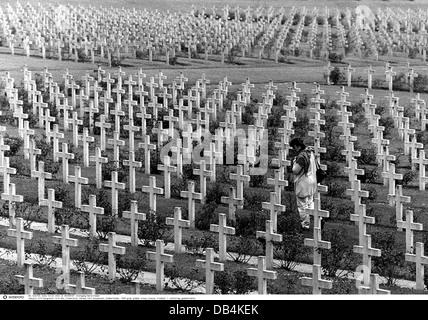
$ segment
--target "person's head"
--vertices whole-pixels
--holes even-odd
[[[306,147],[306,146],[302,140],[303,139],[297,138],[295,138],[290,141],[290,146],[294,151],[299,152],[307,148]]]

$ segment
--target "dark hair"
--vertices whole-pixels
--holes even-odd
[[[291,148],[294,148],[294,146],[300,146],[302,150],[306,149],[306,146],[304,142],[299,138],[293,138],[290,142],[289,144]]]

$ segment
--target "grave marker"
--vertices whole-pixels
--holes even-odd
[[[395,193],[395,181],[398,180],[402,180],[403,178],[403,174],[401,174],[395,173],[395,164],[391,163],[389,163],[389,168],[388,172],[382,172],[382,177],[386,178],[387,180],[388,178],[387,183],[389,187],[389,191],[388,194],[394,195]],[[389,205],[392,205],[392,201],[390,199]]]
[[[201,203],[204,204],[205,204],[206,189],[206,179],[211,176],[212,172],[211,170],[207,170],[205,160],[200,160],[200,168],[196,169],[193,169],[193,174],[201,176],[200,177],[200,183]]]
[[[256,238],[264,238],[266,243],[266,264],[268,269],[273,269],[273,242],[281,242],[282,240],[282,235],[280,234],[274,233],[273,228],[273,224],[271,220],[266,220],[266,230],[265,232],[261,231],[256,231]]]
[[[62,144],[62,150],[61,152],[57,152],[56,156],[59,158],[62,158],[62,172],[63,182],[67,184],[68,184],[68,179],[69,173],[68,166],[68,162],[70,159],[74,159],[74,154],[68,152],[68,144],[64,142]]]
[[[143,186],[142,188],[142,192],[147,193],[149,193],[149,206],[151,211],[156,212],[156,195],[161,194],[163,194],[164,190],[162,188],[156,187],[156,177],[154,176],[150,176],[149,179],[149,186]]]
[[[414,262],[416,265],[416,290],[424,290],[425,288],[424,279],[425,275],[424,270],[424,265],[428,263],[428,257],[424,255],[424,243],[420,242],[416,242],[416,252],[417,253],[413,254],[413,251],[409,253],[409,252],[405,253],[405,260],[409,262]]]
[[[38,167],[38,171],[31,171],[31,177],[34,177],[38,179],[38,199],[39,201],[45,198],[45,179],[52,179],[52,174],[44,171],[44,161],[39,161]]]
[[[111,174],[111,181],[104,181],[104,186],[111,188],[112,199],[111,203],[112,209],[112,215],[116,217],[118,216],[118,191],[119,189],[124,190],[126,186],[125,187],[125,183],[119,182],[118,179],[118,172],[116,171],[112,171]]]
[[[27,295],[33,295],[34,289],[34,287],[41,288],[43,287],[43,279],[39,278],[34,278],[33,275],[33,268],[31,263],[26,262],[24,266],[25,266],[25,274],[24,276],[18,275],[14,276],[18,279],[19,283],[19,284],[24,285],[24,293]]]
[[[419,152],[419,157],[412,158],[412,163],[417,164],[418,164],[419,168],[419,190],[424,192],[426,184],[428,181],[428,177],[426,174],[426,170],[425,166],[428,165],[428,158],[425,158],[425,152],[422,148]]]
[[[95,170],[96,188],[101,190],[102,186],[102,164],[108,163],[108,158],[106,157],[102,157],[101,154],[101,148],[99,147],[95,147],[95,154],[94,156],[90,156],[89,159],[91,162],[95,162]]]
[[[238,206],[243,206],[244,202],[244,201],[243,197],[242,199],[236,197],[236,192],[234,187],[229,187],[229,195],[228,197],[222,196],[221,199],[221,203],[224,203],[229,205],[229,211],[228,209],[229,218],[230,220],[235,221],[236,210]]]
[[[270,218],[268,219],[272,221],[273,228],[273,232],[277,232],[277,216],[278,212],[285,212],[285,205],[283,205],[279,202],[276,201],[277,197],[276,193],[274,192],[270,192],[270,201],[268,202],[262,202],[262,208],[270,211]]]
[[[90,287],[85,286],[85,273],[82,271],[77,271],[78,275],[78,277],[76,285],[74,285],[68,284],[66,290],[67,293],[72,294],[79,295],[77,294],[95,295],[95,289]]]
[[[77,208],[81,208],[81,194],[82,196],[81,189],[81,185],[84,184],[88,184],[88,178],[82,177],[81,174],[81,167],[79,166],[75,166],[75,175],[73,176],[68,176],[68,178],[69,182],[73,182],[75,185],[75,192],[74,190],[75,196],[75,207]]]
[[[23,218],[19,217],[18,216],[15,220],[16,225],[14,230],[11,228],[7,229],[7,235],[16,238],[17,263],[18,267],[22,267],[24,265],[25,261],[25,240],[28,239],[28,240],[32,239],[33,235],[33,233],[28,231],[24,231],[23,220]]]
[[[172,225],[174,228],[174,252],[177,253],[181,253],[185,250],[184,249],[182,245],[182,228],[187,228],[191,225],[189,220],[185,220],[181,218],[181,208],[179,207],[175,207],[174,210],[174,216],[173,218],[167,217],[166,220],[166,224],[168,225]]]
[[[120,132],[118,131],[114,131],[113,136],[113,138],[107,140],[107,144],[112,145],[113,147],[113,160],[115,163],[117,168],[119,168],[120,156],[120,147],[125,145],[125,141],[124,140],[120,140]]]
[[[188,181],[188,191],[181,191],[180,194],[181,197],[188,198],[188,217],[190,225],[190,228],[195,228],[195,211],[196,213],[195,206],[195,200],[202,200],[202,194],[200,193],[195,192],[195,182],[193,181]]]
[[[312,293],[315,294],[321,294],[321,290],[324,289],[332,289],[332,281],[330,280],[325,280],[321,278],[321,266],[316,264],[315,263],[312,267],[312,278],[307,277],[303,277],[301,278],[301,282],[303,286],[311,286],[313,289]]]
[[[15,225],[16,207],[16,202],[23,202],[24,200],[23,196],[21,195],[17,195],[16,192],[15,184],[10,182],[9,193],[2,193],[1,195],[1,199],[8,202],[8,207],[9,223],[10,227]]]
[[[354,245],[353,248],[354,253],[361,254],[363,257],[363,264],[364,268],[362,269],[363,273],[363,279],[362,284],[363,286],[369,284],[369,279],[371,272],[371,257],[374,256],[378,257],[381,256],[381,250],[377,249],[371,247],[371,236],[366,234],[364,236],[363,243],[360,245]]]
[[[272,280],[276,280],[277,278],[277,272],[275,271],[267,270],[266,267],[266,258],[263,256],[258,256],[258,268],[249,268],[247,269],[247,273],[249,276],[253,276],[258,278],[258,294],[261,294],[266,295],[267,293],[267,281],[268,279]]]
[[[205,288],[206,290],[206,294],[213,294],[214,292],[214,272],[217,271],[224,271],[224,264],[222,263],[214,262],[214,252],[213,248],[206,248],[206,260],[197,259],[196,262],[196,267],[203,268],[205,268],[206,272],[206,284]]]
[[[117,254],[124,255],[125,253],[125,247],[117,246],[116,243],[116,233],[114,232],[109,232],[108,235],[108,244],[99,244],[99,251],[108,253],[108,277],[111,282],[113,282],[116,278],[116,260],[115,255]]]
[[[379,286],[378,281],[379,277],[378,274],[370,274],[370,282],[368,287],[366,286],[360,286],[358,289],[358,293],[361,294],[368,294],[372,295],[377,294],[390,294],[390,292],[389,290],[379,289]]]
[[[104,208],[96,206],[96,195],[89,195],[89,204],[87,205],[81,205],[80,211],[84,212],[89,213],[89,225],[90,229],[89,230],[90,234],[92,237],[96,237],[97,233],[97,229],[96,225],[97,219],[96,215],[100,215],[104,214]]]
[[[235,228],[226,226],[227,220],[226,215],[220,212],[219,217],[219,223],[218,225],[214,224],[210,224],[210,231],[219,233],[219,261],[226,261],[226,254],[227,252],[226,247],[227,235],[234,235],[235,233]]]
[[[60,201],[56,201],[55,198],[55,189],[47,189],[48,197],[49,198],[45,199],[39,200],[39,206],[46,206],[48,210],[47,212],[48,218],[48,223],[47,228],[49,233],[55,233],[55,209],[60,208],[62,208],[63,203]]]
[[[163,291],[164,287],[164,271],[165,263],[172,263],[174,262],[173,255],[167,254],[164,253],[164,244],[163,240],[158,239],[157,241],[156,239],[156,252],[147,251],[146,254],[146,258],[150,260],[154,260],[156,264],[156,290],[161,291]]]
[[[250,176],[248,175],[244,175],[243,172],[243,167],[242,165],[238,165],[236,174],[232,173],[230,173],[230,178],[231,180],[235,180],[237,184],[237,197],[240,199],[244,199],[243,190],[244,186],[244,182],[249,182],[250,180]],[[244,207],[240,205],[239,204],[238,208],[241,209]]]
[[[413,231],[416,230],[420,231],[423,230],[423,225],[420,223],[414,223],[413,220],[413,211],[411,210],[406,210],[406,219],[404,222],[403,220],[397,221],[397,226],[398,228],[402,228],[406,230],[406,252],[408,253],[412,253],[414,248],[414,235]]]
[[[144,213],[139,213],[138,210],[138,205],[137,201],[133,200],[131,200],[131,206],[130,211],[123,211],[123,217],[131,220],[131,245],[136,247],[137,245],[138,247],[138,222],[139,220],[143,221],[146,220],[146,214]]]
[[[158,164],[157,169],[163,171],[164,179],[164,184],[165,198],[168,199],[172,196],[170,195],[171,183],[171,172],[175,172],[177,171],[177,167],[170,165],[170,157],[168,156],[164,156],[164,159],[163,164]]]
[[[403,203],[410,203],[412,198],[408,196],[404,196],[402,192],[402,185],[397,185],[396,188],[396,193],[394,194],[388,194],[387,197],[391,204],[396,206],[396,220],[397,224],[398,222],[403,220]],[[397,227],[397,231],[402,231],[402,228]]]
[[[68,285],[70,281],[70,247],[78,247],[78,239],[73,239],[69,237],[69,225],[61,225],[61,236],[53,236],[53,244],[61,244],[62,260],[62,276],[64,280],[64,285]]]
[[[138,168],[142,167],[142,163],[138,161],[135,161],[135,154],[133,151],[129,151],[129,159],[123,161],[123,165],[129,167],[129,192],[131,193],[135,193],[136,191],[135,180],[136,168]]]

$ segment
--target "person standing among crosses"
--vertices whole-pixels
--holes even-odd
[[[296,155],[292,163],[292,171],[294,178],[294,184],[296,196],[297,206],[302,228],[305,229],[309,229],[310,225],[310,218],[309,214],[305,212],[305,209],[314,209],[314,195],[317,189],[315,158],[313,150],[309,147],[307,148],[303,141],[299,138],[295,138],[290,141],[290,147],[295,151]],[[299,191],[304,179],[310,182],[306,186],[303,198]],[[312,176],[312,179],[307,180],[308,176]]]

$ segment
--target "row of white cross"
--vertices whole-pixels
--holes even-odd
[[[229,18],[230,9],[223,8],[224,15],[217,19],[215,15],[195,14],[194,10],[189,13],[152,11],[116,10],[108,8],[61,6],[50,5],[46,8],[39,4],[36,8],[28,4],[24,6],[18,3],[14,9],[9,3],[4,10],[0,10],[0,23],[12,54],[15,54],[15,48],[22,47],[26,55],[30,57],[32,48],[41,52],[43,60],[47,58],[47,53],[55,55],[60,61],[67,52],[78,63],[80,51],[94,64],[96,55],[106,59],[111,67],[114,56],[119,60],[123,57],[137,58],[137,51],[146,52],[151,62],[154,54],[165,54],[166,63],[186,46],[189,58],[198,51],[198,45],[204,48],[205,60],[211,53],[221,53],[221,60],[224,64],[225,55],[234,47],[238,47],[244,57],[256,47],[260,59],[271,42],[277,63],[281,50],[286,48],[285,40],[296,18],[298,22],[289,48],[294,51],[300,47],[306,16],[313,18],[310,28],[312,35],[308,38],[309,48],[309,56],[312,57],[318,26],[318,18],[323,18],[323,33],[322,46],[328,54],[332,49],[330,17],[334,17],[335,25],[339,35],[338,48],[343,51],[348,44],[343,33],[346,28],[359,55],[362,56],[362,50],[366,47],[373,51],[378,58],[378,48],[386,46],[390,55],[394,49],[409,50],[409,48],[419,48],[425,62],[427,33],[424,27],[414,33],[412,26],[425,26],[426,16],[417,15],[403,19],[392,18],[390,13],[378,12],[379,31],[368,29],[368,37],[363,37],[355,20],[348,16],[342,19],[342,12],[336,8],[334,14],[327,7],[320,16],[316,8],[310,12],[304,7],[300,9],[293,7],[286,16],[287,9],[282,8],[275,10],[269,7],[264,14],[260,7],[253,13],[250,7],[246,9],[245,19],[241,19],[238,8],[233,19]],[[389,31],[387,24],[389,20],[405,26],[405,32],[401,32],[400,27]],[[284,17],[288,22],[281,24]]]
[[[275,192],[271,193],[270,201],[262,204],[264,209],[270,210],[271,217],[266,223],[266,232],[257,231],[257,237],[264,237],[266,241],[266,257],[260,258],[260,265],[266,265],[267,270],[273,268],[273,242],[282,241],[281,235],[276,234],[276,214],[285,210],[285,206],[281,205],[281,190],[287,185],[284,179],[284,168],[291,163],[287,160],[288,152],[288,139],[293,132],[292,125],[296,118],[295,113],[297,109],[295,104],[298,100],[296,93],[300,91],[294,82],[291,88],[291,96],[286,97],[290,104],[284,107],[287,112],[283,117],[284,125],[279,131],[281,135],[281,141],[276,144],[279,149],[279,157],[273,161],[279,168],[275,173],[275,178],[268,179],[268,184],[275,186]],[[365,206],[360,204],[361,197],[368,195],[360,189],[359,180],[355,179],[358,172],[355,159],[359,154],[353,150],[354,137],[350,133],[350,128],[354,126],[349,121],[350,114],[345,107],[350,104],[346,100],[347,93],[343,89],[339,93],[341,98],[339,104],[341,108],[338,113],[342,121],[338,124],[343,127],[344,131],[341,137],[345,143],[345,148],[344,152],[347,156],[348,169],[351,185],[348,195],[352,195],[356,204],[355,217],[351,215],[351,220],[359,222],[360,234],[360,244],[355,251],[363,254],[363,263],[369,264],[369,258],[371,253],[370,236],[365,234],[365,224],[375,222],[365,215]],[[313,277],[310,282],[316,292],[320,292],[320,289],[330,287],[328,283],[325,287],[319,277],[320,259],[318,248],[322,247],[328,248],[329,244],[321,240],[319,218],[328,217],[328,212],[323,212],[320,208],[320,197],[318,192],[315,198],[315,210],[311,213],[314,217],[314,239],[306,239],[305,244],[314,247],[314,260]],[[194,225],[194,202],[197,198],[203,202],[203,191],[205,179],[201,179],[201,193],[194,192],[194,182],[189,182],[188,191],[183,191],[181,196],[189,198],[189,221],[182,220],[178,209],[174,215],[174,219],[170,218],[167,223],[174,225],[175,244],[177,252],[181,252],[181,227]],[[223,197],[222,202],[229,204],[229,218],[233,219],[237,208],[241,208],[243,204],[243,184],[249,182],[250,176],[244,171],[248,162],[244,162],[244,165],[238,165],[236,174],[231,174],[230,179],[237,179],[237,189],[230,187],[229,197]],[[62,206],[59,201],[55,201],[53,189],[48,189],[48,199],[44,198],[44,179],[49,178],[49,174],[44,172],[43,162],[39,160],[39,171],[32,170],[32,176],[39,178],[39,198],[40,204],[48,207],[48,228],[52,233],[55,228],[53,210]],[[316,97],[311,100],[315,105],[311,110],[315,116],[310,122],[315,125],[309,133],[314,139],[314,146],[317,156],[326,150],[319,143],[324,134],[319,130],[324,121],[319,117],[324,111],[320,108],[323,101],[321,97],[322,92],[318,84],[314,92]],[[87,184],[87,179],[80,176],[80,167],[75,165],[75,175],[71,177],[70,182],[74,182],[76,187],[75,196],[76,201],[75,205],[91,215],[91,233],[95,233],[96,228],[94,216],[102,212],[102,208],[96,207],[96,200],[94,195],[90,196],[89,205],[82,205],[79,199],[81,184]],[[8,166],[8,158],[3,155],[6,148],[2,152],[2,171],[4,175],[4,192],[1,199],[13,202],[22,202],[22,196],[15,195],[15,185],[10,183],[10,174],[15,174],[16,170]],[[256,126],[263,128],[267,115],[270,110],[274,87],[271,82],[267,87],[268,90],[263,103],[259,104],[259,113],[255,115],[256,119]],[[226,234],[234,234],[231,228],[226,226],[225,216],[220,215],[220,222],[218,226],[213,225],[211,230],[219,232],[221,247],[220,257],[224,260],[226,249]],[[131,219],[131,237],[134,246],[138,240],[135,230],[138,228],[138,220],[144,219],[144,214],[138,212],[136,203],[132,203],[130,212],[124,212],[124,216]],[[150,192],[150,208],[156,210],[156,194],[162,194],[164,189],[156,187],[155,176],[150,176],[150,186],[143,187],[143,192]],[[125,184],[117,182],[117,172],[113,171],[111,181],[105,181],[104,185],[112,187],[112,203],[117,203],[117,188],[125,189]],[[5,77],[6,86],[5,91],[12,106],[19,105],[14,88],[9,85],[13,82],[10,77]],[[374,108],[370,109],[370,97],[367,91],[366,98],[367,109],[374,112],[366,114],[369,124],[369,128],[382,132],[379,126],[371,125],[371,117],[375,115]],[[395,184],[395,180],[400,178],[393,176],[395,172],[391,162],[387,168],[392,174],[384,177],[390,179],[389,183],[390,187]],[[205,167],[205,160],[200,160],[201,169],[195,169],[195,174],[210,176]],[[266,277],[275,277],[270,273],[266,273],[263,268],[263,285],[259,292],[264,292]],[[58,158],[69,155],[67,145],[63,143],[63,153],[57,152]],[[243,87],[248,97],[250,85],[248,80]],[[111,267],[111,276],[115,275],[113,262],[109,260]],[[19,236],[17,240],[22,243],[18,246],[23,249],[23,239]],[[166,161],[160,169],[169,167],[167,157]],[[325,187],[319,185],[319,192],[326,192]],[[395,189],[389,191],[391,197],[396,196]],[[56,87],[52,82],[48,82],[47,87]],[[31,81],[27,78],[23,82],[30,85]],[[412,228],[407,229],[412,236]],[[309,278],[302,282],[308,284]],[[54,131],[58,132],[58,127],[54,127]],[[32,150],[31,143],[27,150]],[[397,224],[404,221],[397,219]],[[27,125],[26,131],[28,131],[28,122],[24,121]],[[368,285],[368,279],[363,282]],[[97,146],[98,154],[101,150]],[[9,233],[16,234],[16,230]],[[213,289],[208,286],[207,291]],[[411,221],[411,217],[405,221]],[[119,91],[117,87],[113,90]],[[380,136],[374,134],[375,138]],[[55,142],[56,137],[52,136]],[[27,69],[25,74],[29,74]],[[75,110],[73,114],[78,114]],[[264,114],[265,118],[260,118]],[[211,282],[207,278],[207,283]],[[120,78],[120,69],[118,82]],[[265,106],[265,110],[261,107]],[[396,200],[396,204],[400,201]]]
[[[103,214],[103,208],[96,207],[96,199],[94,195],[90,195],[88,205],[81,204],[81,184],[88,184],[88,179],[81,176],[81,166],[75,166],[75,173],[73,177],[68,174],[67,160],[74,158],[74,154],[69,152],[67,143],[62,143],[62,152],[58,151],[58,140],[64,137],[64,133],[59,132],[58,124],[55,124],[53,134],[48,130],[48,136],[53,140],[54,150],[54,157],[63,159],[63,182],[75,182],[75,206],[84,212],[88,212],[90,216],[90,234],[96,235],[96,214]],[[180,216],[180,211],[177,211],[173,220],[168,219],[166,223],[174,225],[175,245],[177,251],[181,252],[182,248],[181,243],[181,228],[184,226],[194,226],[194,201],[199,198],[203,204],[206,184],[206,178],[212,176],[209,170],[205,169],[205,160],[200,160],[200,169],[195,169],[194,174],[201,174],[201,193],[194,192],[194,183],[189,181],[189,191],[183,191],[181,196],[189,198],[189,208],[193,208],[193,210],[189,210],[189,215],[190,221],[183,221]],[[23,134],[24,140],[28,140],[28,152],[34,168],[35,166],[37,152],[34,152],[35,145],[33,140],[30,136],[35,135],[35,130],[28,129],[29,121],[24,121],[20,122],[20,118],[26,118],[22,111],[22,106],[20,112],[15,111],[23,103],[17,99],[17,92],[13,85],[14,81],[8,74],[4,79],[6,96],[9,98],[10,105],[13,110],[15,115],[19,115],[18,124],[20,130]],[[39,170],[31,170],[32,176],[39,179],[39,204],[48,208],[48,231],[52,233],[55,231],[54,209],[62,207],[62,202],[55,200],[55,193],[54,189],[48,189],[48,197],[45,199],[45,179],[53,178],[51,174],[44,171],[44,161],[39,161]],[[8,200],[10,204],[10,221],[13,226],[19,218],[14,219],[14,208],[13,203],[23,201],[23,197],[15,194],[15,185],[10,183],[10,174],[15,174],[16,170],[9,168],[8,159],[2,152],[2,168],[4,168],[4,186],[3,200]],[[231,204],[237,203],[241,208],[243,203],[243,182],[249,183],[250,176],[244,173],[244,167],[248,168],[248,165],[239,165],[236,174],[231,173],[229,178],[237,180],[237,196],[234,188],[231,188],[230,198],[223,198],[222,201]],[[211,230],[215,232],[219,232],[220,254],[220,261],[225,260],[226,254],[226,234],[233,234],[233,228],[225,227],[226,220],[225,215],[220,215],[220,225],[211,225]],[[144,220],[145,214],[138,212],[137,206],[136,202],[131,202],[131,212],[124,212],[123,215],[131,219],[131,244],[136,245],[138,240],[137,236],[138,224],[138,220]],[[143,186],[142,191],[150,193],[150,208],[156,212],[156,194],[163,194],[164,189],[156,187],[156,176],[150,176],[150,186]],[[113,171],[111,181],[104,181],[104,186],[112,187],[112,203],[113,209],[117,208],[117,189],[124,189],[126,184],[118,182],[117,177],[117,171]],[[256,123],[259,127],[263,128],[266,122],[267,114],[265,114],[265,120],[260,118],[260,114],[264,114],[263,108],[272,107],[273,98],[272,89],[272,82],[267,87],[268,89],[266,98],[259,108],[259,115],[254,115],[260,119]],[[58,88],[58,85],[50,81],[46,81],[49,72],[45,69],[44,73],[47,92],[54,92],[52,96],[52,101],[58,101],[58,105],[62,106],[61,99],[66,100],[66,94],[49,88]],[[19,244],[18,264],[22,265],[24,261],[23,253],[24,239],[29,238],[22,230],[18,229],[10,229],[9,233],[17,237]],[[41,96],[36,89],[32,89],[35,85],[31,78],[31,73],[24,67],[24,83],[31,96]],[[250,90],[253,85],[248,80],[243,85],[243,92],[240,94],[247,99],[242,101],[243,105],[249,100]],[[240,118],[241,112],[238,113],[234,110],[228,112],[230,120],[225,122],[232,124],[232,130],[236,125],[236,121]],[[109,251],[109,277],[115,277],[115,265],[113,261],[113,253]],[[96,162],[97,172],[100,168],[98,158],[100,158],[100,147],[96,147],[96,155],[89,159]],[[73,114],[74,123],[73,132],[77,132],[77,126],[82,124],[82,119],[78,123],[78,112],[74,111]],[[173,171],[168,162],[170,158],[166,157],[163,165],[159,165],[159,169],[167,169]],[[267,226],[266,237],[269,240],[270,235],[273,234],[272,226],[272,222]],[[83,128],[83,138],[88,141],[88,128]],[[50,119],[38,124],[41,126],[50,126],[46,121],[53,121],[56,119]],[[42,114],[46,104],[34,109],[36,113],[39,109]],[[270,265],[272,265],[273,254],[272,250],[269,250]],[[158,285],[159,290],[162,290],[163,281],[159,280]],[[119,75],[118,83],[122,83],[120,79],[122,75],[119,68],[118,76]],[[117,98],[116,109],[116,115],[119,114],[117,105],[120,98]],[[264,237],[265,232],[259,232],[258,237]],[[63,258],[65,262],[68,258],[65,250]],[[207,292],[213,291],[208,284]],[[69,112],[67,108],[63,110],[65,115]],[[74,85],[71,84],[70,88],[73,93]],[[33,105],[37,103],[36,99],[32,99]],[[117,86],[113,91],[120,92]],[[195,110],[203,108],[199,105]],[[154,85],[152,80],[148,85]],[[164,80],[159,74],[160,81]],[[163,82],[156,84],[162,86]],[[120,125],[120,120],[115,123]],[[246,162],[246,157],[241,158]],[[262,204],[266,207],[269,203]],[[67,72],[65,79],[69,77]],[[108,89],[105,93],[108,97]],[[168,188],[168,182],[164,185]],[[115,248],[114,243],[110,247]],[[70,111],[74,110],[72,105]],[[100,74],[103,71],[99,69]],[[144,90],[141,84],[141,90]],[[295,98],[290,101],[296,101]],[[142,100],[143,105],[144,108],[144,100]],[[78,106],[82,108],[83,104]],[[131,93],[132,86],[129,90]],[[98,113],[97,109],[94,113]],[[225,125],[225,130],[228,129]],[[116,135],[116,142],[118,138]]]

